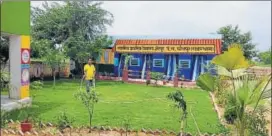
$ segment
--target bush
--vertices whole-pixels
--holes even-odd
[[[151,79],[154,79],[155,81],[155,85],[159,85],[157,83],[158,80],[162,80],[164,75],[163,73],[157,72],[151,72]]]
[[[40,81],[35,81],[30,84],[30,89],[37,90],[42,89],[43,85],[44,84]]]
[[[68,117],[68,116],[65,110],[61,112],[60,115],[59,115],[55,118],[57,118],[57,127],[62,133],[64,129],[68,127],[71,127],[73,122],[74,122],[74,118],[70,117]]]
[[[5,111],[2,109],[1,110],[1,118],[0,119],[1,123],[1,127],[0,128],[6,128],[8,123],[8,119],[9,113]]]
[[[266,126],[269,122],[265,119],[265,112],[267,112],[267,108],[266,110],[265,107],[261,106],[262,107],[257,108],[255,112],[252,115],[252,112],[246,113],[246,116],[244,116],[248,119],[246,120],[247,122],[247,127],[249,131],[249,136],[268,136],[268,132],[266,128]]]
[[[227,122],[227,123],[232,124],[234,123],[234,121],[237,117],[236,109],[235,107],[236,103],[236,99],[231,95],[228,95],[227,99],[228,101],[226,106],[225,107],[224,117]]]

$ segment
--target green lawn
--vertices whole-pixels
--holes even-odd
[[[119,82],[102,81],[97,83],[96,91],[99,93],[99,101],[95,108],[95,114],[93,120],[93,125],[117,127],[120,127],[123,120],[127,115],[131,120],[131,125],[133,129],[149,128],[154,129],[162,129],[178,131],[179,129],[179,118],[180,118],[178,110],[173,107],[173,102],[169,101],[166,97],[169,92],[175,91],[175,88],[161,87],[154,87],[142,85],[130,84],[123,84]],[[40,107],[33,110],[45,121],[50,121],[55,122],[55,118],[59,113],[61,111],[66,110],[70,115],[76,117],[75,125],[88,124],[88,114],[81,103],[75,100],[72,94],[80,88],[80,81],[75,81],[63,80],[57,82],[54,90],[52,86],[52,82],[45,82],[45,86],[42,90],[38,92],[38,95],[33,102]],[[184,95],[188,106],[188,112],[191,108],[201,132],[216,133],[220,132],[219,121],[213,107],[207,92],[199,90],[183,90]],[[197,132],[193,119],[189,112],[186,131],[193,133]],[[13,113],[12,118],[17,117],[17,113]]]

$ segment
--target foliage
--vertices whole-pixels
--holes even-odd
[[[238,26],[238,25],[235,26],[229,25],[222,27],[217,31],[217,33],[222,35],[223,46],[222,47],[222,51],[227,51],[229,45],[236,43],[241,45],[244,53],[243,55],[248,59],[250,59],[256,56],[257,55],[256,52],[257,52],[255,48],[256,44],[252,43],[252,36],[251,32],[241,33],[241,31]]]
[[[4,83],[9,81],[10,79],[10,73],[6,71],[6,70],[1,68],[0,71],[0,81],[1,89],[3,85],[4,87]]]
[[[19,102],[17,102],[21,105],[21,109],[19,111],[19,116],[22,120],[23,118],[23,122],[29,122],[35,118],[35,114],[36,115],[34,110],[33,109],[33,108],[37,108],[38,106],[33,104],[31,105],[27,103]]]
[[[187,105],[183,95],[181,91],[177,91],[175,92],[169,93],[167,97],[169,99],[175,102],[176,103],[176,107],[180,109],[181,109],[181,117],[180,122],[181,120],[180,129],[180,135],[182,136],[182,135],[184,132],[184,123],[187,117]]]
[[[265,115],[266,112],[270,112],[263,106],[259,106],[261,107],[257,108],[255,113],[249,112],[250,113],[246,113],[247,122],[246,125],[247,123],[247,128],[249,132],[249,136],[268,136],[268,131],[266,127],[269,122],[266,120]]]
[[[260,52],[258,55],[258,57],[263,64],[271,64],[272,61],[270,60],[272,59],[271,52],[271,47],[268,51]]]
[[[155,84],[157,87],[158,83],[157,84],[158,80],[162,80],[164,75],[163,73],[157,72],[151,72],[151,79],[154,79],[155,80]]]
[[[237,114],[235,109],[236,99],[232,96],[234,95],[228,95],[227,98],[228,101],[225,107],[224,116],[225,120],[228,122],[226,123],[233,124],[234,122],[237,118]]]
[[[124,69],[129,67],[128,66],[129,61],[134,57],[132,55],[126,54],[122,54],[122,55],[124,58]]]
[[[65,55],[73,59],[78,63],[84,63],[84,59],[91,57],[96,58],[104,47],[108,47],[112,42],[111,38],[105,35],[103,35],[106,30],[106,26],[111,25],[113,21],[113,15],[109,12],[101,8],[101,2],[87,1],[68,1],[61,4],[55,2],[49,5],[46,1],[42,7],[32,7],[31,17],[32,27],[32,39],[39,41],[42,39],[50,40],[51,44],[47,46],[50,48],[54,48],[55,45],[62,45],[64,49]]]
[[[30,89],[35,90],[39,90],[43,88],[43,83],[40,81],[35,81],[30,84]]]
[[[77,91],[74,95],[74,96],[77,100],[81,101],[83,105],[84,105],[87,110],[89,115],[89,119],[90,131],[91,133],[92,120],[94,113],[94,109],[95,103],[99,102],[98,101],[98,97],[94,89],[94,87],[90,93],[88,93],[85,91]]]
[[[122,122],[122,126],[125,128],[126,136],[128,135],[128,131],[131,127],[131,119],[128,115],[126,116],[125,116],[123,121]]]
[[[1,118],[0,119],[1,123],[1,127],[0,128],[6,128],[8,124],[8,120],[9,112],[8,112],[1,108]]]
[[[236,44],[232,44],[228,49],[228,51],[227,51],[222,54],[217,56],[212,59],[212,63],[216,65],[220,66],[224,68],[230,72],[233,70],[244,68],[248,68],[249,66],[248,62],[244,56],[243,57],[243,52],[240,46],[241,45]]]
[[[2,65],[2,63],[4,64],[8,61],[9,57],[9,37],[5,36],[1,36],[0,39],[1,37],[0,42],[1,42],[0,51],[0,62]]]
[[[75,121],[73,117],[69,117],[67,114],[66,110],[65,110],[61,112],[60,113],[56,118],[57,118],[57,127],[62,133],[64,129],[68,127],[71,127],[74,121]]]
[[[251,113],[255,113],[255,109],[259,107],[262,100],[266,98],[267,97],[263,97],[263,93],[264,95],[266,91],[271,91],[266,89],[267,86],[271,80],[271,75],[267,77],[265,77],[260,80],[256,80],[255,82],[251,81],[248,80],[250,79],[244,79],[241,85],[235,92],[237,94],[234,94],[230,93],[231,99],[235,99],[233,107],[235,109],[236,113],[237,119],[235,123],[236,126],[239,134],[240,136],[244,136],[246,132],[246,126],[247,124],[246,119],[247,121],[246,114],[246,110],[250,108],[251,107],[253,108],[253,112]]]
[[[197,86],[198,86],[202,89],[206,91],[213,92],[215,88],[216,83],[214,82],[216,82],[216,78],[209,73],[204,73],[202,74],[198,77],[198,78],[196,82]]]
[[[46,52],[43,57],[44,58],[42,58],[44,62],[42,63],[44,63],[50,67],[52,71],[53,79],[54,79],[53,86],[55,87],[56,70],[56,68],[63,65],[64,64],[65,56],[63,53],[62,48],[54,48],[56,49],[50,48],[46,48]]]

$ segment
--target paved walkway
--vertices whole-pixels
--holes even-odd
[[[21,108],[22,105],[19,103],[26,104],[31,104],[31,99],[28,97],[20,100],[10,99],[8,95],[1,95],[1,109],[8,111],[10,111],[14,109]]]

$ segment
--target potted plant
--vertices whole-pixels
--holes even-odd
[[[30,120],[31,115],[30,112],[30,105],[26,104],[20,103],[22,106],[22,108],[20,110],[19,117],[23,119],[20,124],[22,132],[26,132],[31,130],[32,128],[32,124]]]

